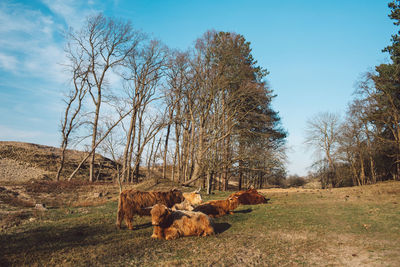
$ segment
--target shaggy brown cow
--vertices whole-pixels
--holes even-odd
[[[171,209],[174,211],[181,210],[192,211],[194,209],[193,204],[192,206],[186,198],[183,202],[175,204]]]
[[[253,205],[258,204],[267,203],[269,200],[259,193],[258,193],[256,189],[249,189],[245,191],[241,191],[231,194],[230,197],[234,197],[234,196],[238,197],[239,201],[240,204],[245,205]]]
[[[201,188],[199,188],[199,189],[193,192],[189,193],[183,193],[183,195],[185,199],[183,202],[175,204],[172,208],[172,210],[176,211],[177,210],[183,210],[192,211],[194,207],[202,203],[202,199],[200,193]]]
[[[178,190],[173,190],[165,192],[144,192],[131,189],[129,190],[125,190],[121,192],[119,200],[116,226],[120,229],[122,221],[125,217],[125,221],[129,229],[132,230],[133,228],[132,221],[135,214],[142,216],[150,216],[150,209],[148,208],[156,204],[163,204],[167,206],[167,207],[171,207],[175,204],[184,201],[184,198],[182,192]]]
[[[237,197],[229,197],[228,199],[224,200],[216,200],[207,202],[198,206],[193,209],[193,211],[203,212],[211,217],[220,217],[226,214],[233,214],[233,210],[237,208],[239,204],[239,201]]]
[[[183,193],[183,195],[185,199],[185,201],[191,205],[198,205],[202,203],[202,198],[200,194],[201,187],[199,189],[193,192],[187,193]]]
[[[200,188],[194,192],[186,193],[182,193],[178,190],[174,189],[170,191],[166,192],[147,192],[137,191],[132,189],[123,191],[120,195],[117,218],[117,226],[119,229],[124,218],[129,229],[133,229],[132,221],[135,214],[142,216],[150,216],[151,209],[147,208],[159,203],[168,206],[166,207],[171,207],[175,204],[180,203],[184,203],[180,207],[186,207],[182,209],[189,209],[193,205],[201,204],[202,200],[200,193]]]
[[[155,204],[151,210],[152,224],[154,227],[152,238],[163,239],[169,240],[178,238],[184,236],[205,236],[214,234],[214,229],[211,221],[209,217],[203,213],[199,212],[185,211],[173,211],[164,205],[160,204]]]

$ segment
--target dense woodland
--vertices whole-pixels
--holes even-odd
[[[169,178],[185,185],[196,183],[210,189],[215,188],[226,190],[231,179],[237,180],[240,187],[254,186],[259,187],[277,177],[282,180],[285,176],[284,163],[285,158],[284,147],[286,133],[281,126],[279,114],[271,108],[271,103],[275,95],[266,82],[267,70],[259,66],[251,53],[250,43],[241,35],[237,33],[209,31],[194,42],[194,46],[185,51],[169,49],[159,41],[150,39],[143,33],[134,30],[129,22],[108,18],[101,15],[90,17],[80,31],[71,30],[67,35],[68,43],[66,51],[69,60],[68,71],[71,75],[71,89],[65,97],[66,109],[61,123],[62,143],[62,154],[57,179],[73,179],[75,172],[71,174],[62,173],[66,149],[71,145],[87,143],[87,157],[81,161],[90,161],[90,181],[95,181],[101,169],[95,164],[94,155],[99,151],[110,156],[119,163],[116,178],[123,182],[138,182],[146,171],[147,179]],[[149,175],[156,166],[163,175]]]
[[[280,123],[280,117],[271,105],[275,95],[266,80],[268,73],[252,56],[250,44],[242,35],[231,32],[208,31],[185,51],[174,50],[132,28],[129,22],[105,17],[100,14],[89,18],[81,30],[70,30],[66,35],[68,42],[65,50],[69,60],[67,70],[71,78],[71,89],[65,97],[65,112],[61,121],[62,153],[57,179],[73,179],[75,173],[69,174],[62,172],[67,147],[86,144],[88,154],[81,162],[90,161],[89,181],[95,181],[101,171],[101,166],[95,164],[94,155],[99,152],[110,156],[118,164],[115,178],[119,181],[135,183],[146,177],[157,183],[159,178],[168,178],[185,185],[196,184],[211,189],[227,190],[229,181],[237,180],[239,188],[253,186],[258,188],[268,184],[282,185],[285,178],[285,139],[287,134]],[[382,50],[390,55],[391,62],[375,66],[375,71],[367,73],[357,86],[354,99],[350,102],[345,117],[327,112],[318,114],[308,121],[305,142],[316,150],[319,155],[308,178],[317,178],[324,188],[368,184],[391,179],[400,180],[400,32],[392,36],[391,44]],[[389,4],[391,12],[389,16],[396,26],[400,25],[400,5],[398,0]],[[156,168],[162,175],[151,175]]]

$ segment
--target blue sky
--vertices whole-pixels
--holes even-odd
[[[288,143],[288,173],[306,175],[314,156],[303,144],[306,121],[317,113],[328,111],[343,114],[347,104],[351,99],[355,84],[362,74],[377,65],[388,61],[388,56],[380,51],[390,43],[391,36],[396,30],[388,16],[388,1],[382,0],[284,0],[225,0],[219,1],[204,0],[200,1],[182,0],[146,1],[130,0],[99,1],[95,0],[83,1],[44,0],[22,1],[2,0],[0,7],[0,140],[23,141],[55,146],[59,145],[59,123],[63,107],[61,98],[68,85],[68,76],[63,70],[62,64],[65,60],[62,32],[70,27],[77,29],[82,25],[86,16],[98,12],[103,12],[108,16],[130,20],[134,27],[159,39],[171,48],[186,49],[207,30],[235,31],[251,42],[254,56],[260,65],[271,72],[267,79],[277,96],[272,104],[282,118],[283,127],[289,132]]]

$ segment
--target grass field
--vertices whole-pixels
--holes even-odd
[[[215,220],[218,234],[210,237],[188,237],[170,241],[154,240],[150,238],[152,231],[149,217],[140,217],[136,219],[137,229],[131,231],[126,228],[118,231],[115,226],[117,203],[114,198],[96,205],[70,206],[51,208],[43,212],[36,212],[21,224],[2,231],[0,238],[0,265],[33,266],[54,265],[61,266],[173,266],[177,265],[190,266],[301,266],[333,266],[398,266],[400,262],[400,182],[388,182],[370,186],[325,190],[309,189],[273,189],[260,191],[272,200],[267,204],[248,206],[239,206],[234,215],[229,215]],[[204,199],[223,199],[231,192],[219,192]]]

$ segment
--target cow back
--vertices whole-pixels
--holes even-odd
[[[177,190],[170,191],[164,192],[146,192],[134,190],[126,190],[121,193],[121,197],[123,209],[134,214],[150,216],[150,208],[156,204],[162,204],[170,208],[175,204],[182,202],[184,198],[181,192]]]
[[[269,201],[264,196],[259,193],[258,193],[256,189],[250,189],[245,191],[241,191],[231,194],[230,198],[231,197],[235,196],[239,199],[239,203],[243,205],[252,205],[266,203]]]

